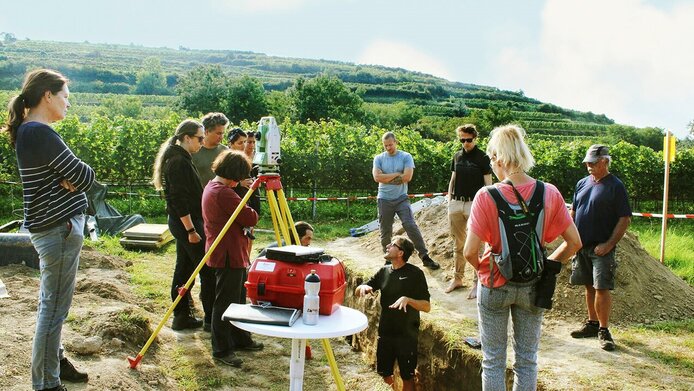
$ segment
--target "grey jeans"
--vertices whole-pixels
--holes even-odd
[[[63,349],[61,341],[62,326],[67,316],[72,300],[75,287],[76,274],[79,263],[79,256],[84,238],[83,234],[85,219],[83,213],[72,217],[69,221],[42,232],[31,234],[31,240],[39,256],[40,264],[40,277],[39,298],[36,327],[33,344],[31,368],[33,388],[37,390],[55,387],[61,384],[59,362],[63,357]]]
[[[402,223],[404,229],[418,252],[420,258],[427,256],[428,251],[421,233],[414,219],[409,200],[406,194],[394,200],[377,199],[380,233],[381,243],[383,252],[386,252],[386,246],[391,243],[392,235],[392,227],[396,213]]]
[[[515,284],[509,282],[506,285],[492,289],[478,283],[478,307],[479,327],[483,358],[482,363],[482,380],[483,390],[488,391],[506,390],[505,378],[508,335],[508,320],[510,312],[512,321],[513,333],[513,347],[515,358],[513,366],[514,378],[513,391],[533,390],[537,389],[537,355],[541,332],[541,326],[544,309],[534,306],[535,296],[535,283]]]

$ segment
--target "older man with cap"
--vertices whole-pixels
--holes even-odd
[[[588,313],[588,321],[579,329],[570,333],[573,338],[589,338],[598,337],[601,348],[610,351],[615,349],[615,344],[608,328],[608,324],[612,301],[610,290],[614,289],[616,265],[615,248],[629,226],[632,214],[624,184],[608,171],[611,160],[608,147],[603,145],[592,145],[588,150],[583,161],[590,175],[582,179],[576,184],[571,213],[579,232],[583,246],[576,255],[573,261],[570,283],[574,285],[584,285],[586,302]]]

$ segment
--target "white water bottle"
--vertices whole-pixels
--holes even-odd
[[[320,279],[315,270],[311,270],[311,274],[308,275],[305,280],[305,292],[303,304],[303,316],[302,314],[303,323],[307,325],[314,325],[318,324],[320,303],[319,304]]]

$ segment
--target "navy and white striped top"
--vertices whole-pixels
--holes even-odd
[[[23,187],[23,196],[25,223],[25,227],[32,232],[42,231],[85,211],[87,207],[87,198],[85,193],[91,186],[95,178],[93,169],[74,155],[61,138],[50,126],[37,122],[28,122],[21,125],[17,131],[16,144],[16,153],[19,172]],[[77,190],[71,193],[60,185],[63,179],[70,181]]]

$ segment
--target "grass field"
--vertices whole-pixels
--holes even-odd
[[[666,240],[665,263],[675,274],[687,281],[690,285],[694,285],[694,243],[694,221],[688,220],[670,220],[666,234]],[[660,246],[661,224],[662,220],[639,218],[637,217],[632,220],[630,230],[638,233],[640,242],[647,252],[657,259],[660,257]]]

